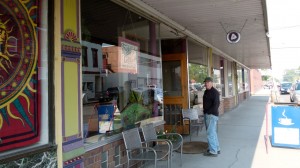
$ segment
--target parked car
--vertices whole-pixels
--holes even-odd
[[[119,94],[119,88],[117,87],[111,87],[107,89],[107,91],[109,95],[109,97],[110,97],[114,100],[118,100]]]
[[[98,98],[99,102],[108,102],[112,100],[118,100],[119,95],[119,91],[118,87],[110,87],[112,88],[108,88],[106,91],[98,92],[96,94],[96,98]]]
[[[100,92],[96,92],[96,96],[95,96],[99,101],[100,102],[107,102],[112,100],[113,99],[109,96],[109,92],[107,91],[104,91]]]
[[[273,83],[269,82],[267,83],[262,87],[265,89],[272,89],[273,87]]]
[[[204,85],[200,83],[194,83],[194,87],[199,91],[201,91],[203,89]]]
[[[300,83],[296,83],[295,86],[294,84],[290,90],[290,101],[293,102],[300,103]]]
[[[292,83],[290,82],[282,82],[280,86],[280,93],[283,94],[289,94],[290,90],[291,86],[292,88]]]

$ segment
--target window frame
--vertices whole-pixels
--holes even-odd
[[[88,47],[84,46],[82,46],[82,67],[88,67]]]
[[[98,62],[98,49],[94,48],[91,48],[92,54],[93,64],[93,68],[95,68],[99,67]]]

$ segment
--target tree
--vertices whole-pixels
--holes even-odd
[[[291,69],[285,70],[285,72],[283,76],[283,81],[290,82],[294,82],[298,80],[299,80],[299,74],[298,74],[300,66],[298,69]]]
[[[189,63],[189,75],[190,79],[194,79],[196,82],[197,83],[203,83],[204,80],[208,73],[207,68],[206,66],[202,65]]]
[[[272,78],[271,77],[270,75],[269,75],[262,75],[262,81],[267,81]]]

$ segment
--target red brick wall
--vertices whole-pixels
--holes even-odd
[[[220,115],[224,114],[224,101],[223,98],[220,102],[219,111],[219,115]]]
[[[249,91],[247,91],[239,93],[239,103],[243,102],[245,100],[250,96]]]
[[[101,165],[102,153],[107,152],[108,152],[108,168],[113,168],[115,167],[119,165],[115,165],[115,148],[118,146],[120,146],[120,156],[121,158],[120,165],[118,166],[123,167],[127,165],[127,160],[125,148],[124,144],[123,139],[119,140],[114,142],[100,147],[87,152],[83,155],[84,157],[84,167],[87,168],[101,168]]]
[[[253,94],[260,90],[261,89],[263,85],[262,78],[260,71],[259,71],[256,69],[251,69],[250,72],[250,88],[251,94]]]
[[[224,103],[224,112],[230,111],[231,110],[236,107],[235,100],[235,96],[230,96],[232,97],[227,97],[223,98],[224,102],[223,105]]]
[[[127,167],[127,156],[123,139],[121,139],[116,141],[97,148],[90,151],[88,151],[83,155],[84,159],[84,167],[87,168],[101,168],[101,165],[102,153],[107,152],[108,152],[108,168],[113,168],[117,167],[119,168],[123,168]],[[118,165],[116,165],[115,156],[115,148],[117,147],[120,146],[120,164]],[[137,168],[142,167],[142,162],[134,161],[132,161],[130,162],[131,166],[129,167],[133,168]],[[158,131],[163,129],[165,127],[162,125],[158,126],[156,128],[157,132]],[[141,137],[143,141],[143,137],[141,135]]]

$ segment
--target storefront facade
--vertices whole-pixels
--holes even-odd
[[[191,93],[188,88],[191,80],[189,70],[193,66],[199,66],[203,72],[199,75],[194,75],[194,83],[202,83],[205,76],[213,76],[215,80],[215,87],[219,90],[221,97],[221,113],[228,111],[250,96],[249,83],[249,69],[221,55],[214,54],[213,49],[185,35],[170,33],[173,28],[165,25],[156,18],[152,18],[138,9],[134,9],[109,1],[101,1],[89,2],[77,0],[57,0],[53,2],[32,0],[28,1],[15,1],[5,0],[0,2],[0,43],[1,47],[0,58],[0,157],[0,166],[13,166],[22,162],[23,166],[46,165],[57,167],[112,167],[121,166],[127,164],[121,131],[152,122],[160,129],[173,129],[184,134],[184,128],[181,122],[180,116],[172,118],[172,112],[180,112],[181,108],[201,107],[201,98],[202,90],[197,90],[198,100],[191,103]]]

